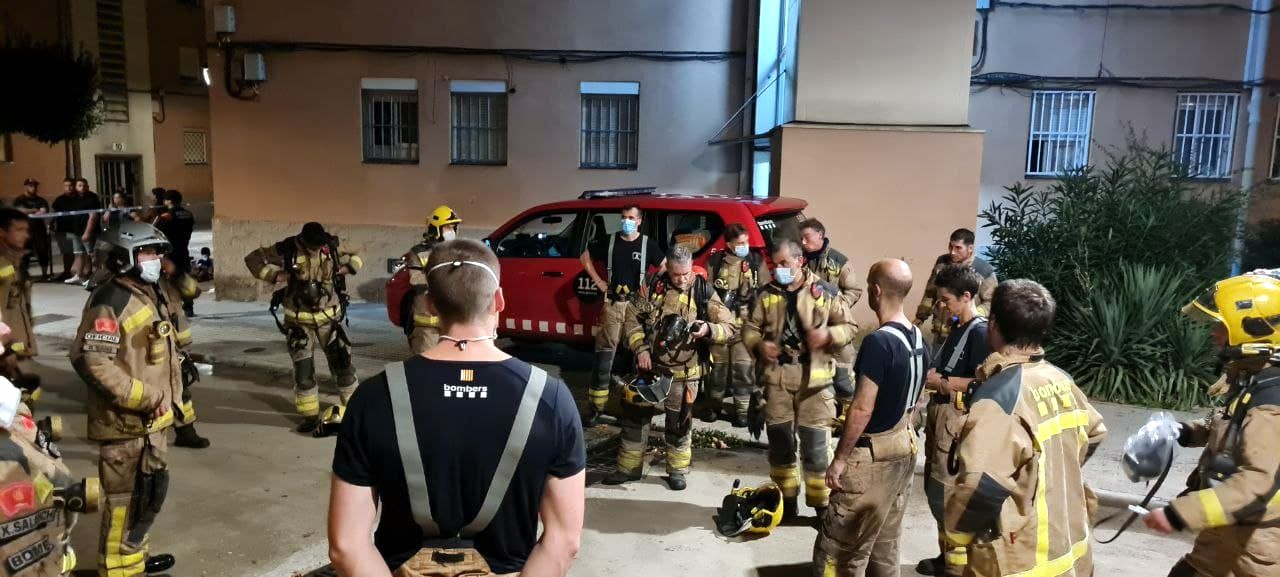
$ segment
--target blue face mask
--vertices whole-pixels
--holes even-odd
[[[745,245],[737,245],[733,247],[733,253],[739,258],[746,258],[749,253],[749,246]]]
[[[782,286],[788,286],[795,280],[791,269],[786,267],[779,267],[774,270],[774,277],[777,283]]]
[[[638,225],[636,221],[628,219],[622,219],[621,222],[621,232],[625,235],[630,235],[635,233],[638,229]]]

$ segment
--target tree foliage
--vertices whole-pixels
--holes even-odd
[[[0,134],[19,133],[48,144],[85,138],[100,124],[97,62],[89,52],[59,43],[33,41],[26,37],[11,38],[0,44],[0,83],[5,87],[0,92]]]

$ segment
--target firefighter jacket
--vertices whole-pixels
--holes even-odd
[[[824,240],[824,246],[817,258],[807,260],[806,267],[817,275],[819,279],[837,287],[848,307],[852,309],[861,298],[863,290],[857,279],[857,273],[849,259],[840,252],[830,247],[829,240]],[[854,322],[850,316],[849,323]],[[854,329],[855,333],[857,328],[855,323]]]
[[[688,289],[681,290],[672,285],[665,274],[650,283],[647,297],[634,299],[628,304],[622,332],[634,353],[650,352],[654,366],[673,370],[676,378],[696,378],[703,343],[689,338],[674,338],[664,344],[664,337],[676,336],[660,334],[668,316],[675,315],[689,323],[690,331],[694,321],[701,320],[710,324],[708,338],[712,344],[725,344],[737,336],[738,330],[729,311],[704,279],[698,276]]]
[[[711,256],[708,260],[707,265],[713,286],[717,294],[733,316],[738,320],[739,324],[749,316],[750,308],[756,292],[760,286],[760,275],[762,271],[767,275],[762,258],[757,253],[750,253],[747,258],[743,259],[728,251],[722,251]]]
[[[36,355],[37,351],[31,303],[31,281],[23,265],[23,251],[13,250],[5,247],[0,249],[0,296],[3,300],[0,304],[0,317],[11,329],[11,342],[8,347],[17,355],[27,357]]]
[[[77,515],[68,511],[58,493],[75,482],[68,467],[63,463],[56,447],[37,428],[28,409],[23,405],[9,429],[0,429],[0,546],[0,560],[11,575],[29,575],[33,577],[49,577],[67,574],[74,566],[74,556],[70,548],[70,534]]]
[[[183,389],[179,351],[179,331],[166,311],[164,290],[130,276],[113,276],[93,290],[84,309],[81,323],[70,351],[73,367],[90,389],[88,404],[88,437],[96,442],[137,438],[172,426]],[[153,411],[162,406],[173,408],[160,418],[152,418]]]
[[[994,353],[980,366],[966,417],[949,459],[957,475],[955,488],[946,495],[945,512],[947,539],[954,545],[968,547],[968,563],[975,575],[1092,575],[1092,558],[1089,546],[1091,521],[1098,499],[1084,483],[1082,465],[1107,435],[1102,419],[1069,375],[1043,359],[1042,350],[1028,353]]]
[[[774,283],[766,284],[758,293],[748,320],[744,325],[742,338],[747,348],[759,357],[757,349],[763,340],[778,343],[783,355],[781,363],[805,363],[809,371],[808,382],[825,386],[831,382],[835,375],[834,356],[854,338],[856,330],[850,309],[837,286],[821,280],[811,272],[805,269],[799,290],[789,294],[786,288]],[[806,335],[812,330],[825,327],[830,331],[831,343],[822,350],[809,351]]]
[[[924,297],[917,310],[916,319],[918,324],[932,318],[934,335],[945,337],[950,327],[950,320],[946,314],[937,314],[937,295],[936,278],[940,271],[953,264],[948,253],[937,258],[925,287]],[[986,261],[975,256],[961,264],[972,267],[982,279],[978,293],[975,297],[975,303],[981,316],[987,316],[989,312],[989,304],[999,281],[992,266]]]
[[[1233,525],[1280,526],[1280,452],[1275,448],[1280,435],[1280,367],[1270,366],[1254,374],[1241,375],[1231,387],[1226,405],[1207,420],[1184,423],[1179,442],[1185,446],[1206,447],[1191,485],[1192,492],[1173,501],[1167,510],[1169,521],[1178,529],[1198,530]]]
[[[411,323],[408,327],[419,327],[439,329],[440,325],[438,316],[431,315],[423,297],[427,291],[427,268],[432,248],[437,243],[425,241],[413,246],[404,256],[405,267],[409,272],[409,282],[411,289],[412,300],[410,304]]]
[[[192,343],[192,338],[190,322],[182,308],[183,300],[193,300],[199,297],[199,286],[192,276],[184,273],[179,273],[171,278],[166,276],[161,278],[158,285],[164,294],[164,306],[167,317],[173,326],[179,351],[184,353]],[[194,423],[196,416],[193,404],[188,394],[179,400],[181,408],[180,414],[176,420],[177,425],[182,426]],[[183,381],[184,387],[190,383]]]
[[[335,284],[340,267],[347,266],[353,274],[359,271],[363,263],[360,257],[352,253],[338,251],[335,243],[316,249],[308,249],[295,237],[290,237],[272,246],[259,248],[246,256],[245,261],[249,270],[255,277],[268,282],[274,282],[278,273],[283,271],[288,273],[289,277],[281,306],[285,309],[285,322],[307,325],[321,325],[339,319],[341,315],[341,299]]]

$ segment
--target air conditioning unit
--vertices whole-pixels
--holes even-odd
[[[246,53],[243,58],[243,80],[247,82],[260,83],[266,81],[265,62],[263,54],[259,53]]]
[[[228,35],[236,33],[235,11],[233,6],[225,5],[219,5],[214,8],[214,32],[219,35]]]

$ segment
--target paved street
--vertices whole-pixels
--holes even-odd
[[[195,390],[201,432],[214,442],[208,450],[171,449],[173,488],[152,538],[156,550],[177,553],[180,563],[174,575],[286,576],[315,569],[326,563],[325,520],[332,439],[318,440],[292,432],[292,404],[287,355],[263,304],[204,301],[197,301],[196,351],[214,359],[215,370]],[[735,450],[697,449],[688,491],[669,493],[657,476],[624,488],[593,486],[588,489],[587,528],[574,576],[725,575],[776,577],[804,575],[816,532],[804,525],[783,527],[767,538],[746,542],[724,540],[715,534],[711,515],[736,477],[748,485],[765,482],[764,452],[755,448]],[[79,474],[94,474],[96,450],[84,440],[84,388],[66,362],[66,346],[86,294],[79,288],[38,284],[36,302],[42,349],[40,368],[48,392],[38,411],[67,415],[68,433],[61,445],[71,467]],[[1190,543],[1187,538],[1164,538],[1136,530],[1112,545],[1098,545],[1099,575],[1162,576]],[[401,336],[386,321],[381,305],[359,304],[353,307],[352,332],[359,370],[366,375],[407,352]],[[1147,410],[1101,405],[1113,434],[1088,469],[1092,482],[1102,489],[1132,493],[1145,489],[1123,479],[1115,460],[1124,437],[1144,420]],[[902,562],[911,564],[935,551],[934,538],[918,475],[903,539]],[[561,346],[514,349],[565,378],[579,393],[585,385],[590,356]],[[97,515],[82,519],[73,539],[84,569],[91,567],[96,557]],[[1164,494],[1175,494],[1195,455],[1183,454]],[[595,482],[611,459],[606,444],[588,480]],[[594,445],[612,436],[609,426],[589,431]]]

